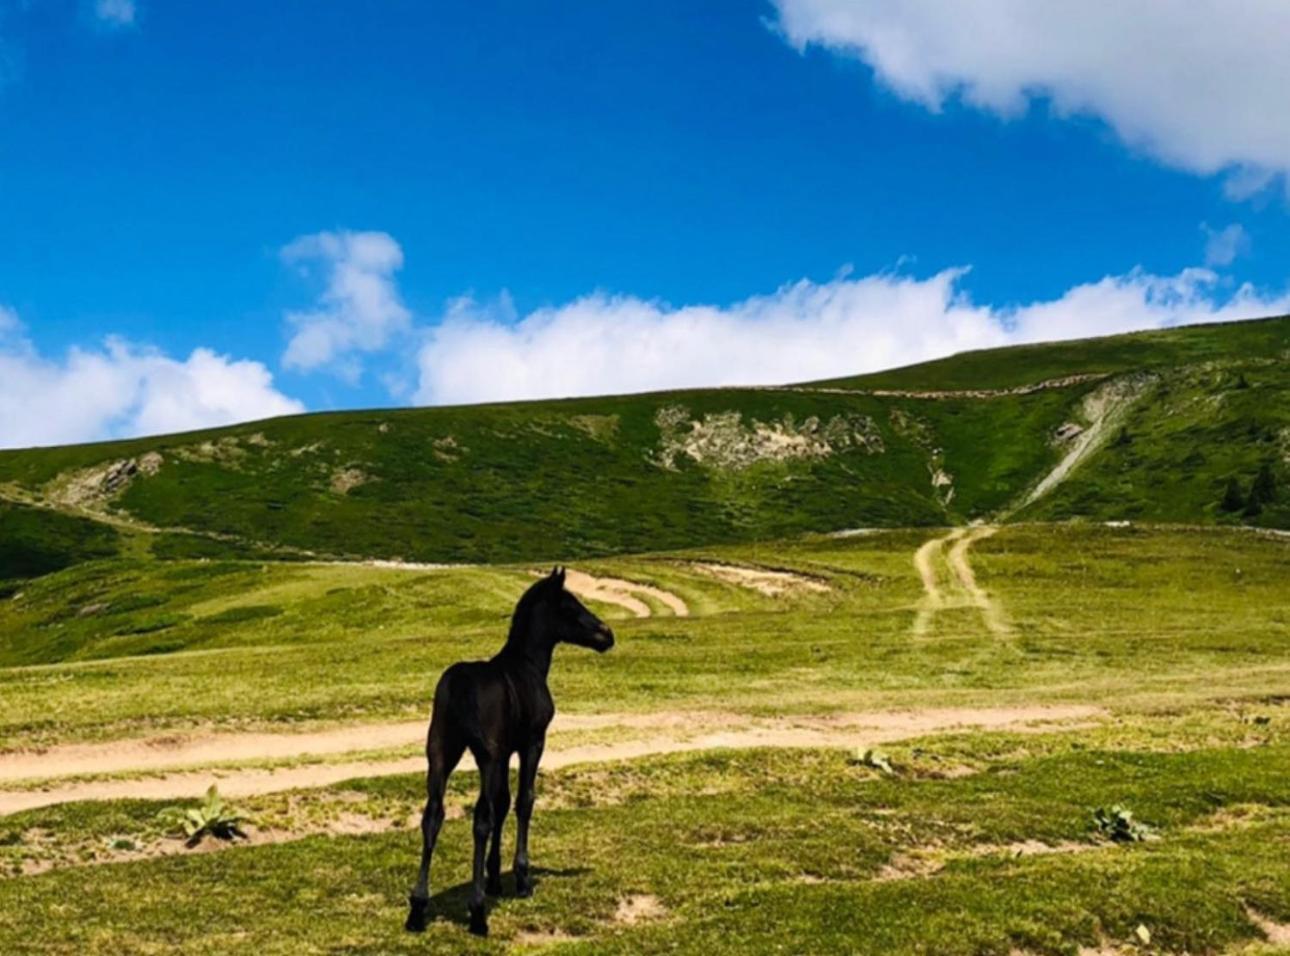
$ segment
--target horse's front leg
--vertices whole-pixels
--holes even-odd
[[[500,794],[499,781],[504,786],[507,767],[505,760],[497,757],[477,754],[480,771],[481,793],[475,808],[473,829],[474,839],[474,855],[472,893],[469,906],[470,932],[480,936],[487,936],[488,932],[485,896],[485,864],[488,842],[494,827],[494,805]]]
[[[540,740],[521,751],[517,799],[516,803],[517,837],[514,867],[517,896],[530,897],[533,891],[528,850],[529,827],[535,800],[535,783],[538,766],[544,749],[544,740]]]

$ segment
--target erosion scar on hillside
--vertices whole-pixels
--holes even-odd
[[[993,526],[980,525],[967,528],[956,528],[943,536],[926,541],[915,552],[913,562],[923,586],[924,594],[918,605],[911,632],[914,637],[926,636],[937,613],[948,608],[977,607],[987,629],[995,636],[1009,636],[1010,628],[1000,605],[978,583],[968,555],[971,545],[996,533],[998,529]],[[945,579],[944,587],[941,582],[943,574]]]

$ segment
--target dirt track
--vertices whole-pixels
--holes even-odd
[[[942,537],[930,539],[916,550],[913,562],[922,582],[924,595],[918,606],[912,632],[915,637],[922,637],[927,633],[937,612],[946,608],[972,606],[980,610],[984,625],[996,636],[1006,636],[1011,632],[1002,608],[978,583],[970,563],[968,551],[973,544],[996,533],[997,526],[977,525],[969,528],[955,528]],[[949,579],[943,588],[938,565],[942,565],[949,573]]]
[[[1001,608],[977,582],[968,558],[968,550],[971,545],[997,533],[998,528],[991,526],[977,526],[955,540],[948,554],[947,563],[954,572],[960,585],[974,604],[981,612],[983,621],[991,632],[998,636],[1005,636],[1009,631]]]
[[[627,610],[640,619],[652,616],[651,606],[641,599],[641,595],[651,598],[668,608],[674,616],[683,617],[690,615],[688,607],[680,597],[670,592],[648,585],[616,578],[594,576],[568,568],[565,581],[567,589],[582,598],[616,605]]]
[[[40,790],[0,790],[0,815],[72,801],[123,799],[173,799],[196,796],[213,781],[230,797],[322,786],[346,779],[415,772],[425,767],[422,756],[379,761],[348,760],[275,769],[237,767],[193,769],[199,763],[246,763],[288,756],[298,757],[341,754],[379,746],[416,745],[426,730],[423,723],[404,722],[300,734],[240,734],[60,747],[41,754],[0,755],[0,782],[88,773],[153,773],[136,779],[52,782]],[[703,712],[559,717],[553,731],[619,728],[650,731],[647,736],[621,741],[563,747],[554,738],[542,766],[552,769],[568,765],[719,748],[766,747],[858,747],[959,729],[1051,730],[1054,722],[1086,720],[1102,715],[1098,708],[1073,705],[978,709],[939,709],[766,719]]]

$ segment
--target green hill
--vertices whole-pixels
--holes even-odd
[[[961,389],[1006,388],[1083,373],[1121,373],[1144,369],[1167,369],[1213,362],[1226,363],[1255,359],[1275,359],[1290,348],[1290,315],[1249,321],[1197,325],[1069,341],[1018,346],[961,353],[939,360],[858,376],[816,383],[866,389]]]
[[[1290,317],[977,352],[875,375],[781,388],[736,388],[479,406],[312,414],[187,434],[0,453],[0,494],[20,506],[1,511],[0,578],[20,577],[121,546],[114,538],[144,535],[146,546],[161,557],[265,553],[487,562],[647,551],[862,527],[936,525],[983,518],[1124,519],[1290,526]],[[32,522],[47,521],[51,539],[32,551]],[[1222,500],[1234,480],[1241,503]],[[1248,500],[1261,468],[1263,491]]]

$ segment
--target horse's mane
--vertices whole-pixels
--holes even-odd
[[[508,639],[518,637],[523,629],[527,626],[530,613],[533,607],[541,598],[552,583],[551,577],[543,577],[528,588],[518,601],[512,616]]]

